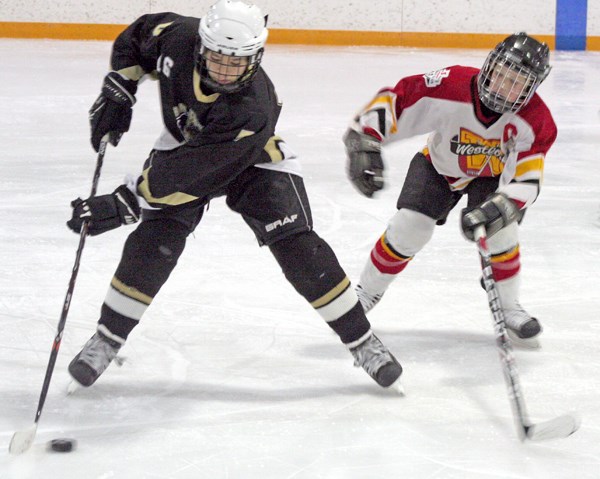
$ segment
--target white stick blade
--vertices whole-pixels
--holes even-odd
[[[580,418],[574,415],[563,415],[548,421],[536,424],[533,424],[527,428],[527,437],[529,440],[536,441],[548,440],[567,437],[577,431],[581,422]]]
[[[37,424],[34,424],[33,426],[25,430],[15,432],[13,436],[9,445],[9,452],[14,455],[21,454],[29,449],[33,443],[36,434],[37,428]]]

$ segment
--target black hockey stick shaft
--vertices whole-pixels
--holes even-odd
[[[493,318],[496,337],[496,344],[500,358],[515,422],[519,438],[523,440],[527,438],[529,426],[525,404],[515,360],[510,340],[507,334],[504,316],[502,312],[500,301],[492,269],[491,256],[488,248],[485,227],[481,226],[474,231],[481,262],[483,281],[487,295],[489,307]]]
[[[80,234],[79,242],[73,267],[59,322],[58,323],[56,334],[52,347],[39,400],[34,422],[35,424],[39,421],[46,398],[48,392],[51,379],[61,343],[63,334],[78,273],[82,254],[88,232],[88,221],[84,221]],[[95,196],[97,189],[104,157],[107,145],[107,137],[104,137],[100,143],[91,190],[91,196]]]

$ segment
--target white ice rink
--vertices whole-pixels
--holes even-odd
[[[67,397],[67,363],[94,331],[100,308],[130,227],[88,239],[57,363],[33,448],[19,457],[8,455],[11,434],[32,425],[79,238],[65,227],[73,197],[89,195],[96,155],[89,145],[87,111],[97,95],[108,64],[110,42],[1,40],[0,52],[0,478],[71,479],[359,479],[592,479],[600,475],[600,52],[552,52],[554,69],[539,91],[556,116],[559,138],[548,156],[541,196],[526,216],[522,229],[523,305],[543,322],[542,350],[515,352],[531,420],[540,421],[574,410],[582,416],[582,428],[570,438],[541,443],[521,443],[517,439],[497,352],[486,297],[478,284],[480,270],[475,246],[462,238],[458,228],[458,207],[392,287],[370,316],[374,329],[404,365],[405,398],[381,389],[362,370],[353,367],[352,358],[320,318],[287,283],[267,249],[260,249],[242,219],[229,211],[221,198],[215,201],[186,248],[179,265],[123,349],[124,366],[112,365],[94,386]],[[268,46],[264,63],[284,103],[278,131],[301,156],[317,232],[330,242],[351,279],[356,280],[372,246],[393,212],[410,158],[425,142],[421,136],[387,150],[387,188],[373,201],[360,196],[345,178],[342,133],[354,113],[381,87],[395,84],[400,77],[456,64],[481,66],[485,50],[428,50],[393,48],[327,48]],[[137,173],[161,127],[155,82],[141,85],[131,131],[106,156],[98,193],[111,192],[127,173]],[[44,443],[56,437],[76,438],[79,448],[71,454],[47,453]]]

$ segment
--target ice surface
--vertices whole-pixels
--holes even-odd
[[[553,53],[554,70],[539,91],[554,113],[561,133],[547,160],[542,195],[526,216],[522,229],[523,303],[545,326],[541,350],[515,352],[529,412],[534,421],[543,421],[575,409],[584,419],[580,431],[567,439],[536,444],[518,442],[495,345],[485,293],[480,289],[477,250],[458,233],[458,207],[370,315],[375,330],[403,363],[406,398],[381,390],[363,371],[352,367],[352,358],[318,316],[286,282],[267,249],[259,249],[249,228],[218,199],[188,243],[179,265],[122,351],[127,360],[122,367],[112,366],[94,387],[66,396],[68,362],[91,335],[129,227],[88,239],[53,379],[33,447],[20,457],[9,456],[7,447],[13,432],[31,427],[79,238],[65,228],[72,198],[89,195],[96,155],[89,146],[87,111],[97,94],[108,63],[110,43],[1,39],[0,44],[0,404],[0,478],[105,479],[113,478],[370,479],[378,478],[459,479],[597,478],[600,470],[600,280],[600,159],[600,53]],[[270,46],[263,61],[285,105],[278,132],[301,155],[317,233],[329,241],[353,281],[394,209],[409,161],[425,140],[421,136],[386,150],[387,188],[373,201],[360,196],[345,179],[342,134],[354,113],[382,86],[393,85],[400,77],[456,64],[481,66],[485,50],[427,50],[392,48],[327,48]],[[99,192],[111,192],[127,173],[137,173],[161,127],[155,83],[141,85],[132,128],[118,147],[107,151]],[[59,436],[78,439],[78,450],[69,454],[47,453],[44,443]]]

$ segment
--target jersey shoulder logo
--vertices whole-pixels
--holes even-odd
[[[175,22],[172,21],[170,22],[169,22],[157,25],[154,29],[153,28],[152,34],[154,37],[158,37],[163,31],[165,29],[169,26]]]
[[[443,79],[448,77],[451,71],[447,69],[441,69],[426,73],[423,77],[425,81],[426,86],[429,88],[437,87],[441,84]]]

